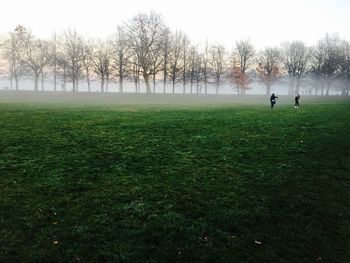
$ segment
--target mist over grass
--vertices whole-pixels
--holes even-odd
[[[46,93],[5,93],[1,93],[0,113],[0,136],[1,140],[0,163],[0,262],[112,262],[316,262],[349,262],[350,210],[349,200],[350,168],[350,105],[348,101],[305,103],[297,110],[290,105],[290,98],[281,98],[274,111],[260,101],[261,97],[233,97],[200,96],[196,97],[119,95],[62,94],[63,98]]]
[[[206,95],[202,94],[198,95],[166,94],[143,94],[125,93],[121,94],[117,93],[91,93],[85,92],[73,93],[48,91],[44,92],[22,91],[0,91],[0,103],[4,103],[30,105],[49,105],[59,107],[87,106],[90,107],[94,106],[99,107],[108,106],[109,108],[116,107],[120,109],[126,109],[128,105],[132,108],[149,108],[156,107],[160,108],[171,107],[172,109],[181,108],[221,107],[226,106],[228,107],[236,105],[264,105],[268,108],[270,104],[269,100],[270,96],[260,95]],[[346,103],[350,101],[349,96],[333,96],[325,97],[305,96],[301,95],[301,106],[309,104],[326,103]],[[276,108],[280,105],[294,105],[294,96],[288,95],[281,95],[277,94],[279,97],[277,101]]]

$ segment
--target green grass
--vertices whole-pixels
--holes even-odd
[[[209,108],[181,108],[120,106],[92,107],[56,107],[33,105],[0,104],[0,262],[246,262],[350,262],[350,103],[305,105],[298,110],[282,105],[272,111],[266,106],[240,106]]]

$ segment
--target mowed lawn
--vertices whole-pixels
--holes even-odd
[[[179,110],[174,107],[96,106],[91,107],[0,104],[0,262],[350,262],[350,103],[343,102],[338,104],[316,104],[304,105],[298,110],[286,105],[279,105],[273,111],[266,106],[183,107]]]

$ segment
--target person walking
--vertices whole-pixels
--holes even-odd
[[[275,95],[273,92],[270,98],[271,108],[272,109],[276,103],[276,99],[279,97],[275,96]]]
[[[299,93],[296,97],[295,95],[295,104],[294,108],[299,108],[300,100],[300,95]]]

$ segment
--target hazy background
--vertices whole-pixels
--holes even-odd
[[[314,45],[322,35],[328,32],[338,32],[342,38],[350,40],[350,2],[346,0],[258,0],[221,0],[211,1],[205,0],[197,1],[179,0],[175,1],[163,0],[129,0],[125,1],[107,0],[94,1],[90,0],[14,0],[8,1],[1,1],[0,34],[12,31],[19,24],[32,29],[33,34],[39,37],[51,37],[54,31],[59,33],[68,28],[76,28],[78,32],[85,36],[104,38],[109,36],[115,30],[117,25],[128,20],[139,12],[148,12],[152,10],[162,14],[166,24],[173,30],[180,29],[189,35],[194,43],[204,42],[207,38],[212,43],[221,43],[231,50],[236,40],[250,38],[257,49],[267,46],[279,46],[282,41],[299,39],[309,45]]]

